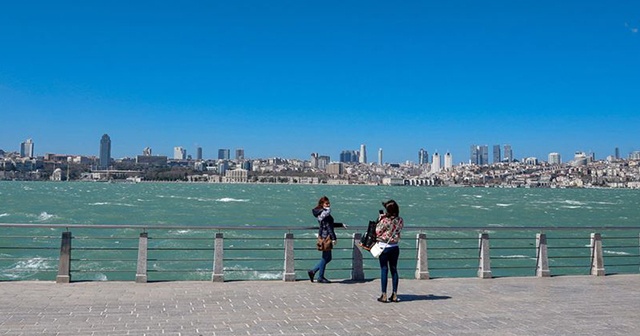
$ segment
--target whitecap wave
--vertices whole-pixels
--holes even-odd
[[[55,215],[50,214],[46,212],[43,212],[39,214],[37,220],[40,221],[46,221],[54,217]]]
[[[1,215],[0,213],[0,217],[5,217],[10,215],[7,213],[2,213]]]
[[[502,256],[501,254],[500,258],[504,258],[517,259],[521,259],[530,258],[529,256],[523,255],[510,255]]]
[[[496,206],[503,207],[508,207],[513,205],[514,204],[501,203],[497,203]]]
[[[23,279],[30,276],[35,275],[36,271],[42,269],[47,269],[51,267],[50,263],[44,258],[39,257],[35,257],[28,260],[23,261],[19,261],[4,271],[7,272],[2,274],[3,277],[15,279]]]
[[[603,250],[603,253],[615,255],[631,255],[631,253],[629,253],[621,251],[615,251],[607,250]]]
[[[216,199],[217,202],[247,202],[250,200],[246,199],[242,199],[228,198],[229,197],[225,198]]]

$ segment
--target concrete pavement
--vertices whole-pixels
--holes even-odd
[[[519,277],[489,279],[457,278],[422,280],[400,280],[400,303],[380,303],[376,301],[379,291],[379,279],[355,283],[344,281],[325,285],[301,280],[294,282],[271,281],[195,282],[165,282],[140,284],[132,282],[82,282],[66,284],[38,281],[0,282],[0,335],[310,335],[640,335],[640,275],[610,275],[605,277],[569,276],[547,278]]]

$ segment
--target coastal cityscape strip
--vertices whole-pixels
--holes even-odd
[[[376,160],[371,163],[367,158],[366,144],[362,144],[358,150],[343,150],[339,155],[339,160],[332,160],[329,154],[311,153],[309,159],[263,158],[247,158],[243,148],[237,148],[232,159],[230,149],[218,149],[216,158],[203,158],[203,147],[197,147],[195,157],[187,154],[187,150],[179,145],[173,148],[173,157],[154,155],[150,147],[143,148],[141,156],[114,159],[111,155],[111,137],[105,133],[99,140],[99,156],[92,155],[47,153],[41,156],[36,155],[34,140],[28,139],[20,144],[20,152],[0,149],[0,180],[102,181],[119,182],[170,181],[219,183],[266,183],[399,185],[408,186],[478,186],[512,188],[516,187],[573,188],[603,187],[608,188],[640,188],[640,151],[631,152],[626,159],[622,157],[618,148],[604,159],[597,159],[595,153],[576,152],[573,158],[564,162],[560,154],[555,152],[549,153],[546,161],[534,157],[516,158],[510,144],[492,146],[490,157],[488,145],[470,145],[469,159],[455,164],[451,153],[430,153],[421,147],[417,152],[417,162],[389,163],[384,161],[382,148],[378,148]]]

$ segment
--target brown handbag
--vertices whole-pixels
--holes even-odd
[[[319,236],[317,240],[316,247],[317,245],[317,250],[322,251],[328,251],[332,250],[333,246],[332,241],[330,236],[323,238]]]

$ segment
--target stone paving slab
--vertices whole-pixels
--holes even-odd
[[[140,284],[132,282],[82,282],[66,284],[38,281],[0,282],[0,335],[180,335],[505,335],[640,335],[640,275],[610,275],[605,277],[569,276],[547,278],[519,277],[489,279],[457,278],[422,280],[400,280],[400,303],[380,303],[375,300],[379,294],[379,279],[362,282],[337,281],[331,284],[320,284],[307,281],[286,282],[278,281],[189,282],[164,282]]]

